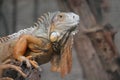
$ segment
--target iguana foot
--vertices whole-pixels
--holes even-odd
[[[23,56],[20,56],[19,62],[20,61],[22,63],[25,61],[27,67],[30,68],[31,66],[30,61],[27,57]]]
[[[30,62],[34,68],[38,68],[39,66],[37,62],[33,60],[30,60]]]
[[[28,56],[26,57],[34,68],[38,68],[39,67],[38,63],[34,60],[30,60],[32,59],[32,56]]]
[[[35,60],[31,60],[32,58],[32,56],[28,56],[25,58],[28,58],[32,66],[40,71],[42,71],[42,69]]]
[[[22,56],[20,56],[20,61],[21,59],[20,63],[21,62],[25,61],[28,68],[30,68],[32,65],[34,68],[38,68],[39,66],[37,62],[33,60],[31,60],[32,58],[32,56],[26,56],[28,57]]]

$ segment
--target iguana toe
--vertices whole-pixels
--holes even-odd
[[[39,68],[39,66],[37,62],[33,60],[30,60],[30,62],[34,68]]]
[[[25,61],[27,67],[30,68],[31,66],[30,62],[28,58],[24,56],[20,56],[20,62],[24,62]]]

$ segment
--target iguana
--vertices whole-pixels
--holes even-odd
[[[49,12],[45,14],[39,18],[38,19],[34,26],[26,29],[21,30],[16,33],[9,35],[5,37],[0,38],[0,70],[5,68],[1,68],[2,65],[8,65],[7,63],[10,61],[8,60],[14,59],[21,62],[21,64],[24,60],[26,63],[27,67],[31,67],[31,65],[35,67],[36,69],[40,65],[48,62],[51,61],[52,67],[51,66],[52,71],[62,72],[61,73],[62,76],[70,72],[72,63],[71,48],[73,40],[73,35],[75,32],[76,27],[80,21],[80,19],[78,15],[74,13],[70,12],[62,12],[59,11],[55,12]],[[25,74],[21,72],[20,71],[19,67],[16,66],[17,70],[25,77]],[[8,66],[7,68],[11,68],[12,67]],[[9,64],[10,65],[12,65],[13,64]],[[12,68],[14,69],[13,67]]]

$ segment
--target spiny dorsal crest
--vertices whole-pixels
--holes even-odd
[[[44,15],[39,18],[38,19],[36,23],[34,25],[35,27],[39,27],[39,25],[45,23],[45,21],[48,21],[50,13],[44,13],[46,14],[42,14]]]
[[[33,33],[39,30],[42,31],[41,33],[45,32],[43,33],[47,33],[48,32],[48,28],[51,24],[51,22],[54,16],[58,13],[60,12],[58,10],[57,12],[49,13],[51,12],[46,13],[42,16],[40,18],[39,17],[37,21],[32,27],[24,29],[12,34],[5,37],[1,37],[0,39],[0,43],[2,43],[10,41],[15,39],[19,37],[21,36],[19,35],[25,34],[29,34],[37,36],[35,35],[37,34]]]
[[[49,13],[42,14],[44,15],[39,18],[38,19],[36,23],[34,25],[35,27],[39,27],[46,28],[46,30],[49,26],[50,25],[51,25],[52,20],[57,13],[60,13],[60,11],[57,11],[53,13],[47,12]]]

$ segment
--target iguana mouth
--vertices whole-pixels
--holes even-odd
[[[78,25],[80,21],[78,20],[73,21],[75,22],[70,22],[66,24],[70,26],[76,27],[76,25]]]

